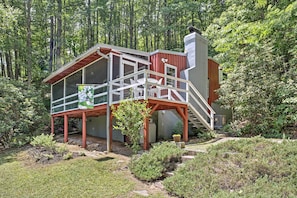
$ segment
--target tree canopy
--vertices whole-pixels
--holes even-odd
[[[40,86],[40,81],[47,75],[97,43],[103,43],[147,51],[152,51],[160,49],[183,51],[183,38],[188,32],[187,27],[191,25],[197,27],[209,41],[209,55],[215,58],[228,76],[220,91],[222,105],[233,110],[233,124],[240,123],[250,123],[243,126],[256,126],[260,128],[257,133],[261,133],[271,127],[279,132],[296,122],[296,106],[297,22],[297,2],[292,0],[191,0],[187,1],[177,0],[83,0],[12,0],[2,0],[0,4],[0,75],[5,78],[20,80],[30,86]]]

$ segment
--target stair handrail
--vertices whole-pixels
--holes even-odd
[[[189,100],[191,96],[193,99],[193,101],[195,101],[206,115],[210,118],[210,127],[212,131],[214,128],[214,116],[215,112],[212,107],[208,104],[206,100],[196,88],[192,83],[191,81],[188,81],[187,92],[190,94],[188,95],[187,96],[187,103],[190,104],[190,102]],[[205,109],[201,104],[194,96],[195,93],[205,106]],[[208,112],[209,110],[209,114]]]

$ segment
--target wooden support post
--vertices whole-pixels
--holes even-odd
[[[144,127],[143,131],[144,135],[144,143],[143,148],[144,150],[148,150],[149,148],[149,120],[147,117],[144,121]]]
[[[106,143],[109,144],[109,148],[108,152],[111,152],[112,150],[112,129],[113,131],[112,125],[113,127],[112,122],[113,119],[112,112],[110,109],[110,115],[109,120],[110,118],[109,127],[109,135],[110,139],[109,137],[109,142]]]
[[[54,135],[54,119],[55,119],[52,115],[51,117],[51,134]]]
[[[64,143],[68,142],[68,115],[65,114],[64,117]]]
[[[187,107],[184,108],[178,107],[176,109],[179,114],[181,117],[183,121],[183,141],[187,142],[188,140],[188,114]]]
[[[188,142],[188,112],[186,107],[184,110],[184,116],[185,114],[183,121],[184,125],[183,123],[184,128],[183,131],[183,140],[184,142]]]
[[[86,132],[87,134],[86,129],[86,112],[83,112],[82,115],[82,147],[85,148],[86,148],[87,144],[86,146]]]

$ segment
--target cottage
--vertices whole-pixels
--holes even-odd
[[[217,98],[215,90],[219,88],[219,73],[218,64],[213,60],[208,58],[208,44],[206,39],[196,32],[192,32],[184,37],[185,47],[185,53],[163,50],[158,50],[150,53],[126,48],[103,44],[98,44],[48,76],[43,82],[51,84],[51,123],[52,133],[54,133],[55,118],[60,117],[64,117],[64,141],[68,142],[68,121],[70,117],[82,118],[82,147],[87,147],[86,142],[87,134],[99,137],[106,138],[108,143],[107,150],[112,150],[112,140],[125,141],[123,136],[112,128],[113,120],[110,106],[130,97],[130,90],[133,89],[133,98],[136,100],[148,100],[148,104],[152,109],[152,121],[144,120],[143,138],[142,142],[145,150],[149,148],[149,143],[165,138],[171,137],[172,126],[180,119],[183,123],[183,140],[188,142],[188,134],[189,128],[188,123],[198,128],[204,128],[208,130],[214,130],[215,112],[211,106]],[[94,85],[94,108],[90,109],[82,109],[78,108],[78,97],[77,84],[90,84]]]

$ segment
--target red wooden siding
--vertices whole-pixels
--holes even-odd
[[[214,61],[215,60],[209,59],[208,60],[208,69],[209,87],[209,97],[208,102],[211,106],[211,103],[218,99],[218,93],[217,95],[216,90],[220,88],[219,81],[219,64]]]
[[[162,62],[162,58],[167,59],[167,64],[173,65],[177,67],[177,75],[178,79],[180,76],[180,72],[185,69],[186,69],[186,60],[187,60],[186,56],[179,55],[173,54],[164,53],[160,52],[157,52],[157,53],[150,56],[151,68],[149,68],[153,71],[155,71],[164,74],[164,63]]]

